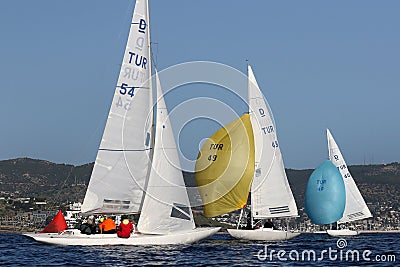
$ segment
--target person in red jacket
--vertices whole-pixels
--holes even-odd
[[[121,238],[129,238],[131,233],[134,231],[134,227],[133,225],[126,216],[122,216],[121,218],[122,222],[119,224],[117,232],[117,236]]]

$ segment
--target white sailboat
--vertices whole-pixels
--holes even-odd
[[[248,78],[249,112],[221,129],[208,139],[200,151],[196,164],[196,178],[205,208],[205,217],[211,217],[219,215],[235,210],[243,208],[246,204],[249,192],[251,189],[251,211],[252,215],[251,222],[253,227],[259,221],[272,218],[297,216],[297,207],[287,179],[272,117],[250,66],[248,66]],[[237,229],[228,229],[229,234],[238,239],[257,240],[286,240],[296,236],[301,233],[262,227],[254,230],[239,229],[239,224]]]
[[[277,137],[276,130],[273,120],[262,93],[259,87],[250,65],[248,65],[248,87],[249,113],[254,135],[255,157],[255,170],[251,188],[251,211],[252,221],[286,217],[294,217],[298,216],[297,207],[285,173],[284,164]],[[239,239],[260,240],[286,240],[299,235],[301,233],[284,230],[278,230],[271,228],[265,228],[261,227],[254,230],[230,229],[227,231],[234,237]]]
[[[141,233],[135,233],[129,239],[118,238],[116,234],[103,234],[87,235],[71,230],[67,230],[58,234],[24,234],[40,242],[59,245],[145,245],[190,244],[215,234],[220,228],[200,228],[196,229],[180,166],[176,146],[158,76],[156,71],[157,102],[155,138],[153,138],[153,103],[151,77],[151,66],[149,16],[147,0],[137,0],[135,6],[127,44],[113,100],[92,174],[82,207],[82,213],[87,214],[129,214],[140,213],[137,229]]]
[[[373,217],[361,194],[352,176],[349,171],[345,161],[340,151],[338,146],[328,128],[327,130],[327,137],[329,154],[329,158],[332,162],[339,170],[343,179],[345,185],[346,195],[346,203],[344,212],[342,218],[337,222],[338,228],[340,224],[368,218]],[[358,231],[347,229],[339,229],[335,230],[327,230],[327,233],[332,236],[351,236],[358,235]]]

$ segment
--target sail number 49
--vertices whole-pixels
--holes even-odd
[[[223,143],[211,143],[209,149],[210,150],[223,150]],[[216,161],[217,157],[217,155],[213,154],[215,155],[209,155],[207,159],[209,160],[207,161]]]
[[[216,161],[217,157],[217,155],[209,155],[208,160],[209,161]]]

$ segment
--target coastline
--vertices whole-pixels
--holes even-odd
[[[363,233],[400,233],[400,230],[361,230],[358,232]]]
[[[367,234],[384,233],[400,233],[400,229],[398,230],[359,230],[358,232],[361,234]],[[301,234],[326,234],[326,232],[324,231],[321,231],[317,232],[301,232]]]
[[[360,230],[359,233],[362,234],[367,234],[386,233],[391,234],[396,233],[400,233],[400,229],[396,230]],[[31,232],[29,231],[19,230],[0,228],[0,234],[21,234],[25,232]],[[325,232],[299,232],[302,234],[325,234]],[[227,229],[221,229],[220,231],[215,234],[227,234],[229,233],[225,230]]]

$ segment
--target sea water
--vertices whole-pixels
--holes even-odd
[[[218,234],[201,242],[192,245],[156,246],[96,246],[90,247],[68,246],[55,246],[40,244],[26,237],[16,234],[0,234],[0,265],[7,266],[142,266],[150,265],[169,266],[219,266],[223,265],[236,266],[338,266],[398,266],[400,262],[400,234],[394,233],[374,233],[372,234],[361,234],[355,237],[339,238],[330,237],[326,234],[303,234],[293,239],[281,242],[240,241],[234,239],[227,234]]]

